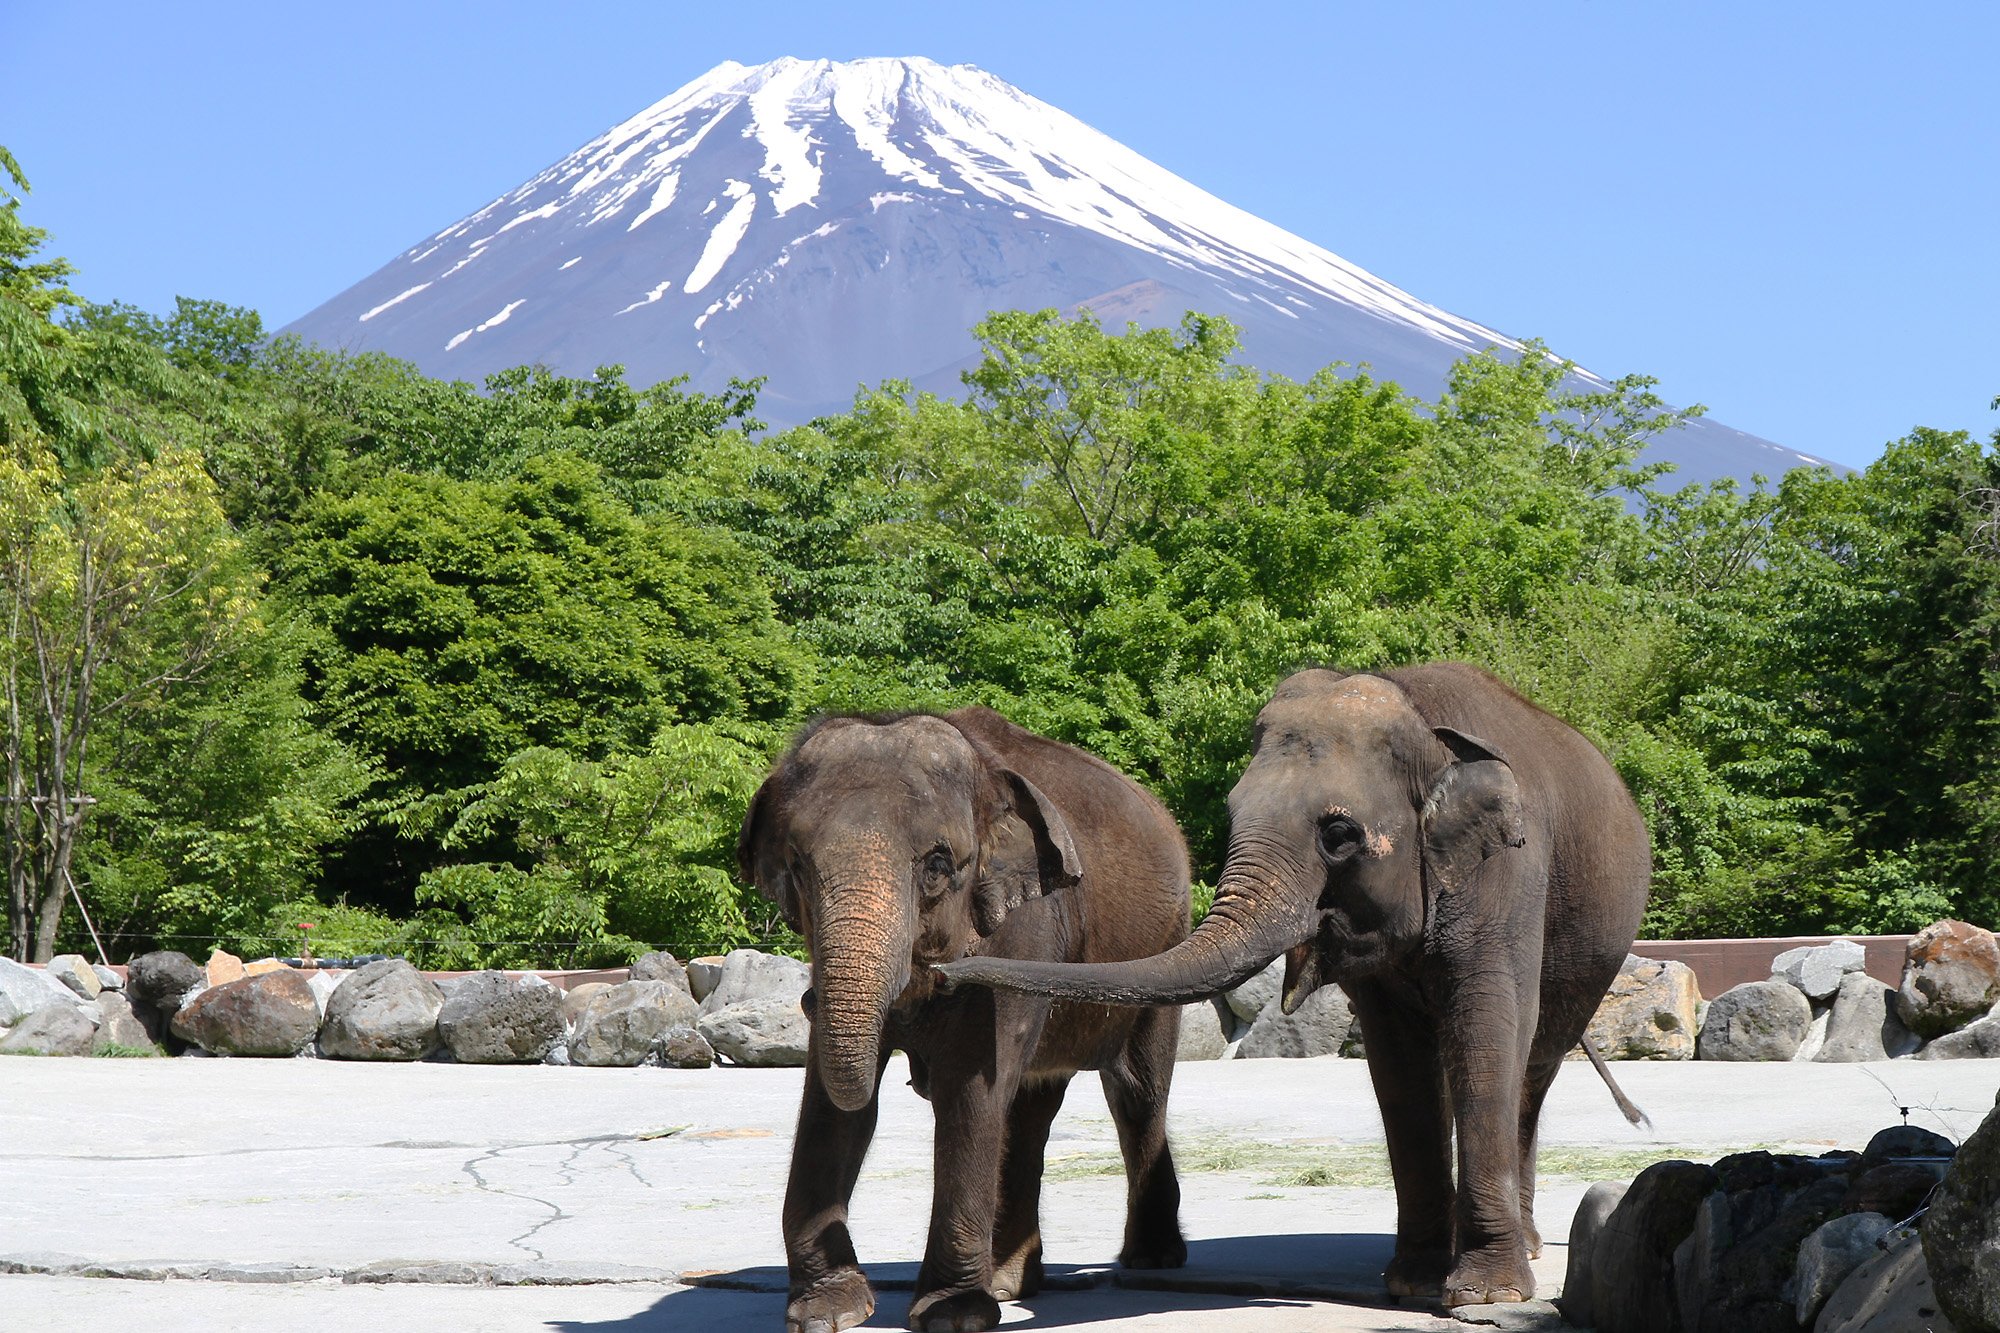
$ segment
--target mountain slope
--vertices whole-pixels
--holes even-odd
[[[1264,369],[1301,377],[1333,361],[1362,362],[1417,393],[1434,394],[1453,359],[1509,338],[1421,301],[1315,245],[1217,199],[1078,121],[977,68],[889,58],[836,63],[787,59],[752,68],[727,62],[414,248],[288,327],[323,345],[390,352],[436,375],[476,380],[507,366],[540,361],[575,376],[618,361],[640,385],[684,373],[695,389],[720,390],[730,377],[768,376],[759,414],[783,425],[847,407],[857,386],[895,375],[952,394],[975,349],[968,329],[993,308],[1091,307],[1108,323],[1172,324],[1189,308],[1224,315],[1242,328],[1245,360]],[[1690,478],[1780,471],[1810,458],[1712,423],[1698,423],[1657,447]]]

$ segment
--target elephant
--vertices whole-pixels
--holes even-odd
[[[1229,797],[1230,838],[1212,909],[1186,940],[1155,958],[1112,965],[1061,966],[973,958],[942,968],[949,984],[1013,988],[1079,1002],[1180,1003],[1236,986],[1281,953],[1285,956],[1283,1005],[1289,1013],[1322,984],[1339,983],[1361,1021],[1370,1075],[1382,1111],[1399,1217],[1385,1285],[1397,1297],[1441,1298],[1447,1306],[1532,1298],[1530,1259],[1541,1247],[1533,1216],[1536,1135],[1543,1100],[1567,1052],[1576,1045],[1625,957],[1640,922],[1652,872],[1648,828],[1614,768],[1586,738],[1479,667],[1440,661],[1363,675],[1313,668],[1284,679],[1255,721],[1250,762]],[[1583,1044],[1629,1118],[1638,1117],[1588,1043]]]
[[[1033,1295],[1043,1283],[1039,1204],[1046,1141],[1074,1071],[1097,1069],[1116,1125],[1127,1177],[1127,1212],[1120,1262],[1130,1268],[1179,1267],[1187,1255],[1178,1219],[1180,1190],[1166,1136],[1165,1109],[1178,1042],[1179,1008],[1082,1005],[987,989],[945,993],[930,965],[974,955],[1091,963],[1147,958],[1185,939],[1190,923],[1188,855],[1178,827],[1162,805],[1135,782],[1092,755],[1025,730],[983,707],[948,713],[826,717],[803,729],[752,798],[738,840],[739,869],[804,937],[811,958],[809,1051],[782,1219],[789,1274],[788,1331],[830,1333],[868,1319],[876,1304],[848,1229],[848,1204],[876,1124],[881,1078],[892,1050],[907,1053],[913,1089],[930,1101],[936,1122],[932,1219],[908,1320],[911,1329],[986,1330],[999,1323],[999,1301]]]

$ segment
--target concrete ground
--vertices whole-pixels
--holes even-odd
[[[768,1070],[671,1071],[186,1059],[151,1061],[0,1059],[0,1329],[43,1327],[80,1316],[161,1330],[247,1327],[273,1320],[574,1333],[782,1329],[784,1274],[778,1219],[800,1072]],[[1006,1309],[1006,1327],[1189,1330],[1448,1330],[1457,1325],[1432,1311],[1394,1307],[1379,1284],[1394,1219],[1377,1114],[1362,1062],[1327,1058],[1180,1065],[1171,1127],[1182,1174],[1190,1266],[1171,1275],[1115,1272],[1123,1202],[1113,1129],[1092,1075],[1079,1076],[1051,1141],[1043,1224],[1052,1290]],[[1654,1121],[1650,1132],[1627,1126],[1586,1064],[1566,1066],[1547,1105],[1538,1219],[1548,1244],[1536,1270],[1544,1298],[1560,1290],[1568,1222],[1589,1179],[1625,1179],[1662,1156],[1714,1157],[1746,1146],[1856,1147],[1901,1116],[1961,1139],[1993,1108],[2000,1061],[1901,1062],[1878,1064],[1618,1064],[1616,1075]],[[853,1232],[882,1300],[870,1327],[901,1327],[929,1213],[931,1117],[892,1063],[879,1131],[853,1204]],[[1490,1307],[1467,1314],[1513,1327],[1547,1326],[1547,1309]]]

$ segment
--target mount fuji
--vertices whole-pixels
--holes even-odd
[[[1356,362],[1418,394],[1435,395],[1458,357],[1514,339],[1418,299],[1321,247],[1218,199],[1052,106],[979,69],[918,59],[786,60],[753,67],[726,62],[398,257],[286,328],[325,347],[389,352],[436,376],[475,380],[512,365],[539,363],[578,377],[615,361],[640,385],[685,374],[694,390],[718,391],[733,377],[767,376],[758,415],[782,425],[849,408],[856,388],[894,376],[954,397],[977,353],[969,329],[993,309],[1090,308],[1108,327],[1173,325],[1188,309],[1226,316],[1241,329],[1245,363],[1300,378],[1334,361]],[[1822,461],[1704,419],[1655,442],[1648,456],[1678,463],[1677,482],[1782,471]]]

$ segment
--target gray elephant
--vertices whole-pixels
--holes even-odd
[[[826,718],[803,731],[752,800],[738,843],[739,867],[803,934],[812,955],[810,1050],[782,1220],[790,1275],[786,1326],[797,1333],[831,1333],[867,1319],[875,1304],[848,1231],[847,1206],[876,1123],[880,1079],[892,1049],[908,1053],[912,1084],[936,1114],[933,1212],[908,1323],[916,1329],[985,1330],[999,1323],[998,1300],[1032,1295],[1042,1281],[1039,1199],[1046,1141],[1073,1072],[1098,1069],[1117,1129],[1127,1172],[1127,1219],[1120,1263],[1141,1269],[1180,1266],[1187,1254],[1178,1223],[1179,1188],[1165,1134],[1165,1109],[1177,1042],[1179,1009],[1085,1006],[977,989],[945,994],[929,966],[969,955],[1091,962],[1138,959],[1172,947],[1189,933],[1186,848],[1170,815],[1137,784],[1090,755],[1019,729],[988,709],[949,714]]]
[[[1282,682],[1256,720],[1251,761],[1230,796],[1230,846],[1211,913],[1186,941],[1156,958],[1107,966],[1064,966],[971,959],[942,969],[949,979],[1081,1000],[1152,1004],[1181,1002],[1232,987],[1284,952],[1286,1009],[1330,981],[1347,990],[1363,1028],[1370,1073],[1381,1105],[1398,1204],[1397,1240],[1386,1283],[1396,1296],[1441,1296],[1448,1305],[1528,1299],[1535,1287],[1528,1261],[1541,1245],[1533,1220],[1535,1143],[1542,1102],[1567,1052],[1576,1045],[1635,937],[1648,889],[1652,859],[1645,822],[1612,766],[1586,739],[1477,667],[1443,662],[1368,674],[1309,669]]]

